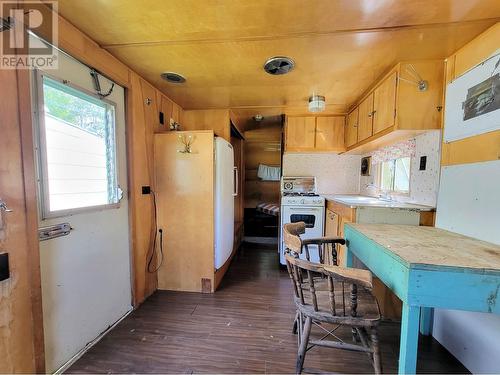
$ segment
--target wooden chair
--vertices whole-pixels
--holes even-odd
[[[318,258],[321,264],[325,264],[338,265],[337,246],[338,244],[345,245],[345,240],[339,237],[325,237],[306,239],[302,240],[299,236],[305,233],[306,225],[304,222],[284,224],[284,236],[285,248],[287,252],[292,252],[293,256],[298,257],[304,250],[306,259],[310,262],[311,256],[311,249],[310,245],[314,245],[318,252]],[[300,322],[299,312],[297,311],[292,330],[293,334],[299,333],[298,328],[299,320]],[[317,280],[316,288],[322,289],[326,289],[326,281],[322,275],[320,275],[321,280]],[[291,245],[288,247],[286,246],[287,242]],[[316,279],[319,275],[315,275]]]
[[[302,373],[306,352],[314,346],[319,346],[367,353],[372,362],[376,375],[382,372],[377,329],[380,318],[380,310],[376,299],[372,293],[372,276],[369,271],[314,263],[297,257],[300,252],[303,243],[296,233],[296,227],[287,227],[284,232],[289,234],[284,236],[285,244],[288,251],[285,255],[288,271],[294,288],[294,299],[299,315],[299,345],[296,366],[296,373]],[[341,326],[349,326],[355,332],[360,344],[356,340],[354,344],[343,342],[334,332]],[[310,333],[313,324],[318,326],[327,333],[320,340],[310,340]],[[322,280],[326,280],[327,289],[317,287]],[[320,324],[333,324],[335,328],[328,330]],[[337,340],[326,340],[332,336]],[[316,276],[321,274],[321,280]]]

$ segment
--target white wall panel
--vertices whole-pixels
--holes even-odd
[[[451,166],[442,168],[436,223],[437,227],[498,244],[500,244],[500,161]],[[437,309],[435,313],[433,335],[443,345],[473,373],[500,373],[500,316],[481,313]]]

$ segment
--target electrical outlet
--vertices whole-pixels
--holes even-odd
[[[10,278],[9,260],[8,253],[3,253],[1,254],[0,255],[0,281],[2,281]]]
[[[151,194],[151,190],[150,186],[142,186],[142,194],[145,195]]]

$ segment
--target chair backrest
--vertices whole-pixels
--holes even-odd
[[[317,276],[320,275],[322,280],[327,280],[329,296],[329,307],[328,312],[334,316],[348,316],[355,317],[357,312],[357,296],[358,286],[371,290],[372,288],[372,276],[370,272],[365,270],[346,268],[335,266],[330,266],[297,258],[302,249],[303,243],[299,236],[305,229],[305,223],[295,223],[293,224],[285,224],[284,229],[284,237],[285,247],[289,250],[285,255],[288,272],[293,285],[295,296],[301,305],[306,306],[306,300],[312,304],[314,311],[319,311],[318,301],[316,291]],[[349,303],[346,303],[346,286],[350,294],[349,299]],[[306,293],[308,293],[310,298],[307,298]]]
[[[284,225],[283,232],[283,238],[286,249],[295,253],[298,255],[302,253],[302,241],[299,235],[305,233],[306,224],[303,222],[299,222],[295,223],[289,223]]]
[[[345,240],[338,238],[325,238],[309,239],[301,240],[300,235],[305,233],[306,225],[304,222],[299,222],[295,223],[289,223],[284,225],[283,234],[283,238],[286,250],[288,250],[298,255],[302,254],[302,251],[305,250],[305,256],[307,260],[311,261],[311,248],[317,249],[319,262],[322,264],[329,262],[334,265],[338,265],[337,244],[345,244]]]
[[[286,254],[285,257],[290,278],[292,282],[295,296],[299,304],[305,307],[310,304],[316,312],[320,311],[316,287],[319,280],[327,280],[329,302],[328,309],[320,312],[332,314],[332,316],[357,317],[358,295],[358,288],[363,288],[370,291],[372,290],[372,276],[370,272],[365,270],[345,268],[341,267],[324,265],[297,258],[290,254]],[[315,276],[319,274],[323,277],[319,279]]]

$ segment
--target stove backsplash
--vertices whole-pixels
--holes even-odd
[[[319,154],[289,153],[285,153],[283,159],[283,176],[316,176],[316,181],[318,194],[358,194],[360,186],[360,161],[361,157],[358,155],[347,155],[329,154],[323,153]]]

